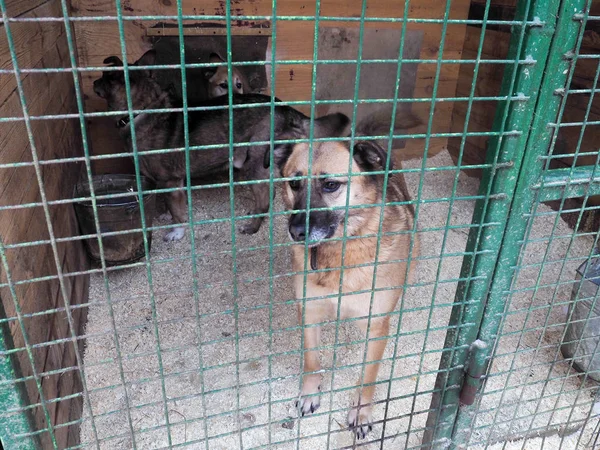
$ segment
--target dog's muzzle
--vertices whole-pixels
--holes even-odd
[[[335,232],[336,228],[336,224],[322,224],[314,223],[312,215],[309,219],[309,233],[306,232],[306,213],[300,213],[291,215],[288,228],[290,236],[295,242],[303,242],[308,240],[311,246],[318,245],[319,241],[330,238]]]
[[[105,90],[102,84],[101,80],[95,80],[93,84],[93,89],[96,94],[97,95],[102,98],[105,98],[106,96]]]

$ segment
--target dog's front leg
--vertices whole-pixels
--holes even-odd
[[[367,335],[367,320],[362,320],[358,321],[358,325],[364,333],[368,342],[367,347],[366,366],[364,369],[364,377],[362,380],[363,387],[358,389],[355,395],[352,408],[348,416],[348,423],[359,439],[364,438],[368,432],[372,430],[372,404],[376,386],[372,383],[376,382],[380,364],[386,345],[387,340],[378,338],[388,335],[389,329],[389,317],[371,319],[371,323]],[[361,386],[361,379],[359,378],[357,385]],[[378,361],[371,364],[368,363]]]
[[[172,216],[174,224],[181,224],[185,222],[187,217],[186,210],[186,200],[184,191],[180,190],[168,192],[166,199],[167,206]],[[167,241],[176,241],[182,239],[185,233],[185,226],[179,226],[174,228],[165,235],[164,240]],[[171,180],[165,183],[167,188],[183,188],[183,180]]]
[[[319,352],[317,348],[320,342],[320,326],[312,326],[310,325],[322,322],[318,307],[317,309],[307,304],[305,310],[305,318],[303,331],[304,337],[304,372],[301,391],[297,406],[302,415],[308,414],[314,412],[320,405],[320,399],[319,394],[320,390],[321,376],[319,373],[313,373],[320,370]],[[298,304],[298,323],[302,325],[302,316],[303,304]]]
[[[266,180],[260,183],[251,184],[251,189],[253,193],[255,205],[253,209],[250,213],[252,215],[262,215],[259,217],[254,217],[240,227],[240,232],[247,234],[253,234],[257,232],[264,220],[264,214],[268,213],[270,204],[269,174],[269,170],[264,168],[262,164],[262,156],[266,150],[260,151],[251,147],[251,153],[249,158],[243,171],[246,179],[253,181]]]
[[[258,217],[254,217],[247,223],[240,227],[240,231],[245,234],[255,234],[259,229],[264,220],[264,214],[268,213],[270,201],[269,200],[269,185],[267,181],[259,184],[252,184],[251,189],[253,193],[255,202],[255,208],[249,213],[252,215],[262,215]]]

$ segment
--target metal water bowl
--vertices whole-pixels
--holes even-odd
[[[94,210],[91,199],[75,202],[75,208],[82,235],[96,234],[95,215],[97,213],[104,256],[107,265],[123,264],[137,261],[145,256],[143,233],[139,231],[126,231],[142,229],[141,211],[138,194],[136,178],[132,175],[101,175],[92,177],[92,181],[95,195],[109,197],[96,200],[96,209]],[[155,209],[155,194],[144,194],[143,199],[146,227],[151,227]],[[101,254],[98,240],[95,236],[85,240],[85,247],[90,258],[96,262],[101,262]],[[88,182],[82,182],[75,186],[74,198],[90,197],[91,190]],[[153,189],[151,181],[141,177],[143,191]],[[152,232],[147,230],[148,245],[151,246]],[[130,193],[130,195],[113,197],[109,195]],[[106,234],[116,232],[120,234]]]

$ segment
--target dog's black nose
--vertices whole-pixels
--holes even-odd
[[[289,232],[291,236],[294,241],[304,241],[306,237],[306,218],[305,214],[295,214],[290,217],[289,226]]]

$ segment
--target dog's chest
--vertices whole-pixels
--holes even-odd
[[[349,280],[342,280],[342,290],[338,289],[340,284],[324,286],[316,282],[315,274],[308,276],[306,280],[306,294],[307,302],[313,303],[314,307],[321,307],[329,318],[337,318],[339,309],[339,317],[343,319],[358,317],[365,317],[370,314],[379,314],[388,312],[394,308],[399,293],[394,290],[372,290],[372,270],[370,281],[358,283],[356,278],[352,278],[352,271],[344,272],[344,279],[348,276]],[[304,290],[302,285],[304,277],[298,275],[298,282],[299,294]]]

